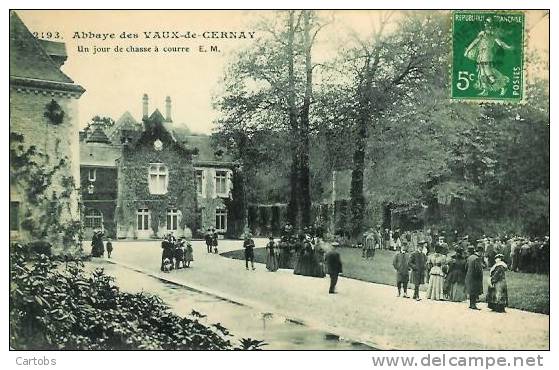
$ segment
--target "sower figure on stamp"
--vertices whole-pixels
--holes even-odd
[[[476,305],[478,298],[483,292],[483,265],[479,256],[479,253],[481,253],[480,249],[483,249],[483,246],[479,246],[477,250],[472,246],[468,247],[468,251],[470,254],[466,261],[466,276],[465,280],[466,290],[469,296],[470,303],[469,307],[470,309],[479,310]]]
[[[414,285],[414,293],[413,298],[418,301],[420,300],[419,295],[419,291],[420,285],[424,284],[425,278],[425,273],[427,256],[423,252],[423,248],[428,243],[424,240],[421,240],[417,245],[415,251],[411,253],[409,261],[409,265],[411,272],[411,278],[410,283]]]
[[[330,281],[329,294],[335,294],[336,292],[335,290],[338,279],[338,275],[342,273],[342,264],[341,259],[339,254],[336,249],[339,243],[335,242],[332,245],[332,249],[325,254],[325,263],[327,271],[330,277]]]
[[[498,47],[508,50],[513,48],[498,38],[497,33],[492,24],[491,19],[486,19],[484,26],[484,30],[480,31],[476,38],[470,44],[464,52],[464,56],[476,62],[478,78],[476,82],[475,87],[481,90],[479,96],[486,96],[491,91],[499,91],[500,95],[505,95],[507,85],[510,79],[498,70],[495,65],[495,61]]]

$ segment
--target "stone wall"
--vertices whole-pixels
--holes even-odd
[[[79,194],[77,190],[79,175],[78,119],[78,101],[79,95],[60,92],[27,88],[21,88],[11,85],[10,90],[10,133],[15,133],[23,135],[23,146],[27,148],[32,145],[36,147],[37,151],[46,155],[39,164],[47,169],[56,166],[61,159],[65,159],[65,163],[54,175],[46,191],[47,195],[63,193],[67,188],[63,182],[63,178],[72,177],[76,186],[70,190],[70,195],[58,220],[62,224],[79,221],[80,217],[78,205]],[[10,180],[10,191],[11,201],[16,201],[20,203],[19,216],[24,225],[29,224],[29,220],[39,220],[51,211],[49,205],[41,204],[33,207],[29,202],[29,186]],[[45,117],[46,107],[53,100],[59,104],[64,113],[63,123],[53,124],[49,119]],[[53,253],[69,253],[60,241],[61,235],[48,235],[43,238],[53,243]],[[34,238],[29,231],[20,226],[18,231],[11,232],[11,238],[15,240],[28,241]]]

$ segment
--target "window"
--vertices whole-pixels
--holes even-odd
[[[88,180],[91,182],[95,182],[96,180],[96,169],[89,169],[88,172]]]
[[[167,167],[163,164],[150,164],[149,169],[149,175],[148,182],[149,190],[151,194],[167,194],[168,176],[168,171]]]
[[[176,209],[171,209],[167,211],[167,230],[171,230],[176,231],[178,228],[178,210]]]
[[[9,217],[10,231],[19,231],[19,211],[20,203],[18,202],[12,201],[14,202],[10,202],[10,210]]]
[[[227,229],[227,210],[225,209],[216,209],[215,226],[216,230],[221,231],[226,231]]]
[[[148,209],[138,209],[137,214],[137,230],[147,230],[149,229],[150,217],[150,213]]]
[[[204,171],[202,170],[196,170],[196,180],[197,194],[203,197],[204,195],[204,180],[203,182],[204,176]]]
[[[103,216],[101,212],[99,210],[91,208],[91,209],[86,210],[85,217],[85,225],[84,223],[85,228],[98,229],[102,228],[103,224]]]
[[[227,185],[227,172],[225,171],[216,171],[215,182],[216,195],[221,196],[228,196]]]

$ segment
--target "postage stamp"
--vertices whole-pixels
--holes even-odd
[[[523,12],[483,11],[454,11],[452,15],[452,49],[451,72],[451,98],[455,100],[470,101],[486,101],[518,103],[524,99],[524,43],[525,17]]]

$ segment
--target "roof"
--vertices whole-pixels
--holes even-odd
[[[116,167],[116,160],[121,157],[121,151],[120,147],[105,143],[86,143],[80,142],[80,165],[85,166],[115,167]]]
[[[233,158],[224,151],[216,148],[212,145],[211,137],[207,135],[194,135],[185,125],[175,124],[171,122],[166,122],[160,111],[157,109],[152,112],[147,121],[160,123],[166,131],[170,134],[171,138],[186,149],[197,149],[198,153],[193,156],[194,165],[219,166],[228,166],[233,162]],[[136,121],[131,114],[127,111],[117,120],[112,128],[107,133],[108,138],[113,144],[112,149],[116,148],[120,144],[118,136],[122,130],[127,130],[140,132],[144,132],[144,126]],[[94,160],[89,156],[90,152],[83,152],[90,142],[94,141],[98,143],[105,142],[100,133],[99,137],[93,138],[93,134],[97,136],[94,132],[88,136],[87,143],[80,143],[81,151],[81,165],[87,165],[83,160]],[[120,151],[116,154],[107,154],[108,162],[120,157]],[[96,152],[98,146],[94,146],[94,157],[101,158],[102,154]],[[106,163],[99,159],[100,162]]]
[[[153,122],[158,122],[162,123],[165,122],[165,119],[159,110],[160,109],[155,109],[153,113],[149,116],[149,120]]]
[[[181,142],[188,147],[198,149],[198,154],[192,158],[195,165],[200,164],[216,165],[229,163],[233,162],[233,158],[224,151],[214,147],[211,142],[211,137],[206,135],[187,135],[180,138]],[[218,155],[221,151],[222,155]]]
[[[10,77],[15,77],[45,81],[73,84],[74,81],[60,70],[57,65],[49,56],[41,44],[32,34],[15,12],[11,12],[10,17]]]
[[[67,55],[65,43],[48,40],[38,39],[38,40],[40,44],[48,55],[50,56],[67,57]]]
[[[139,131],[143,129],[143,126],[137,121],[134,118],[129,111],[126,111],[115,123],[110,129],[106,131],[108,137],[113,143],[118,144],[119,142],[119,138],[120,132],[124,130],[135,131]]]
[[[109,139],[103,130],[102,127],[97,126],[93,131],[87,138],[86,141],[87,143],[91,142],[100,143],[110,143]]]

